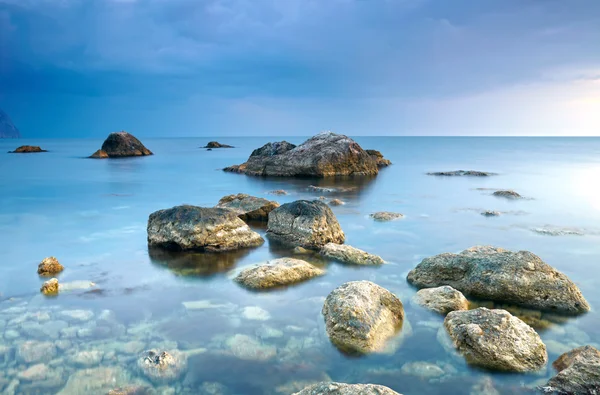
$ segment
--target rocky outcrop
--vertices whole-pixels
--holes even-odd
[[[152,213],[149,217],[147,228],[149,247],[158,247],[173,250],[192,250],[214,252],[227,251],[249,247],[255,247],[261,245],[264,241],[260,235],[252,230],[231,210],[219,208],[205,208],[187,205],[182,205]]]
[[[380,265],[386,262],[380,257],[366,252],[348,245],[343,245],[332,243],[327,243],[320,251],[323,256],[343,263],[357,265]]]
[[[8,115],[0,108],[0,138],[20,138],[21,136],[19,130],[15,126]]]
[[[521,199],[522,197],[520,194],[514,191],[510,190],[500,190],[493,192],[493,196],[506,198],[509,199]]]
[[[180,377],[185,373],[187,366],[187,359],[185,354],[177,350],[169,351],[170,352],[164,351],[150,350],[144,352],[137,361],[137,365],[140,371],[151,381],[157,384],[172,382]]]
[[[111,133],[102,145],[101,150],[96,151],[90,158],[116,158],[123,157],[144,156],[153,155],[153,153],[149,150],[134,136],[124,131]]]
[[[389,291],[369,281],[355,281],[346,283],[337,288],[329,294],[325,301],[322,311],[325,321],[327,332],[332,343],[344,351],[364,353],[375,352],[383,350],[388,339],[395,335],[402,324],[404,317],[404,311],[402,303],[396,296]]]
[[[447,314],[452,311],[463,310],[468,310],[469,306],[469,302],[468,301],[461,292],[449,286],[440,286],[442,287],[420,289],[413,298],[413,302],[430,310],[443,314]]]
[[[42,149],[38,146],[25,145],[19,147],[13,151],[9,151],[9,153],[35,153],[46,152],[48,151]]]
[[[45,295],[57,295],[59,291],[59,286],[58,279],[54,278],[51,279],[43,283],[42,287],[40,288],[40,292]]]
[[[303,176],[324,177],[348,175],[376,175],[378,171],[377,162],[353,140],[346,136],[328,132],[324,132],[313,137],[297,147],[286,142],[270,143],[254,151],[246,163],[224,169],[226,171],[238,172],[254,176],[277,176],[284,177]]]
[[[570,394],[589,394],[591,395],[600,393],[600,351],[591,346],[584,346],[572,350],[562,355],[551,365],[557,370],[558,374],[549,380],[548,385],[542,389],[547,393]]]
[[[319,249],[327,243],[343,243],[346,238],[335,216],[329,207],[324,203],[317,201],[312,201],[301,200],[285,204],[275,209],[269,213],[267,236],[271,239],[282,244],[295,247],[296,246],[312,249]]]
[[[367,149],[366,152],[375,160],[377,165],[379,168],[384,167],[386,167],[392,164],[390,160],[384,158],[383,154],[380,151]]]
[[[58,261],[55,257],[46,257],[42,261],[38,266],[37,273],[41,276],[51,276],[63,272],[64,268]]]
[[[435,172],[431,172],[427,173],[427,175],[438,176],[464,176],[485,177],[495,175],[497,174],[493,173],[487,172],[468,170],[469,171],[462,170],[459,170],[455,171],[449,171]]]
[[[370,217],[376,221],[384,222],[397,220],[403,218],[404,216],[403,214],[391,212],[377,212],[369,215]]]
[[[468,364],[491,370],[518,372],[536,371],[544,367],[547,362],[547,356],[546,347],[535,330],[515,316],[504,310],[490,310],[486,308],[479,308],[474,310],[450,312],[446,317],[444,324],[454,346],[464,357]]]
[[[237,214],[239,218],[245,221],[267,221],[269,213],[274,209],[280,206],[277,202],[240,193],[236,195],[229,195],[220,199],[216,207],[228,209],[233,211]]]
[[[448,285],[468,295],[481,299],[513,304],[540,310],[571,314],[587,312],[590,307],[578,288],[567,276],[551,267],[534,254],[527,251],[512,252],[504,249],[488,246],[478,246],[465,250],[459,254],[445,253],[424,259],[417,267],[409,272],[407,279],[410,283],[420,288],[428,288]]]
[[[219,143],[219,142],[214,141],[210,141],[206,146],[202,147],[203,148],[211,149],[218,148],[234,148],[233,146]]]
[[[387,387],[379,385],[367,384],[348,384],[332,382],[324,382],[322,383],[314,384],[292,395],[402,395]]]
[[[318,268],[307,262],[299,259],[289,258],[280,258],[272,260],[260,265],[246,269],[239,273],[235,280],[238,283],[247,288],[254,289],[269,289],[289,285],[307,280],[314,277],[322,275],[325,273],[323,269]]]

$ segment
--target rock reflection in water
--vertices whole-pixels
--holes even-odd
[[[203,277],[210,277],[231,270],[239,260],[249,254],[251,250],[246,249],[228,252],[215,253],[201,252],[188,252],[172,251],[155,248],[149,248],[148,252],[151,262],[156,265],[166,267],[176,275],[180,276]]]

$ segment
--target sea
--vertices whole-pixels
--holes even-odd
[[[238,395],[292,394],[317,381],[382,384],[402,394],[510,394],[531,392],[555,374],[551,364],[562,352],[587,344],[600,348],[600,285],[600,138],[428,137],[354,137],[363,148],[380,150],[393,164],[374,177],[312,179],[263,178],[223,172],[223,167],[244,162],[254,149],[283,137],[210,137],[147,139],[138,136],[155,155],[146,157],[97,160],[85,158],[101,147],[102,139],[0,140],[0,392],[10,394],[107,394],[110,390],[138,388],[138,393]],[[593,309],[580,317],[563,317],[480,301],[473,304],[506,309],[533,325],[548,348],[549,365],[537,372],[525,374],[493,372],[472,367],[440,343],[444,317],[412,303],[416,289],[406,282],[407,273],[424,258],[446,252],[459,252],[476,245],[491,245],[515,251],[528,250],[575,281]],[[222,254],[176,254],[148,252],[146,226],[150,213],[182,204],[212,207],[225,195],[243,193],[285,203],[301,199],[342,200],[346,204],[332,208],[346,235],[346,243],[382,257],[388,263],[380,267],[353,267],[310,255],[303,258],[327,270],[325,275],[294,286],[267,292],[250,292],[232,281],[241,269],[275,258],[295,255],[266,241],[261,247]],[[328,340],[321,311],[325,297],[343,282],[367,279],[395,293],[405,305],[405,324],[383,352],[360,356],[343,354]],[[160,379],[150,377],[137,365],[146,350],[174,350],[182,359],[172,377]],[[39,261],[54,255],[66,268],[57,278],[65,287],[56,298],[43,296],[39,290],[44,280],[36,272]],[[430,177],[427,172],[461,170],[497,172],[491,177]],[[376,222],[369,215],[382,210],[405,214],[401,220]],[[6,153],[23,144],[41,145],[48,153],[14,154]],[[491,195],[496,189],[513,189],[525,198],[512,201]],[[206,150],[201,147],[213,139],[236,148]],[[307,137],[285,137],[290,143],[301,144]],[[489,209],[502,215],[488,218],[480,213]],[[267,227],[258,225],[253,228],[264,236]],[[283,196],[269,194],[282,189],[289,193]],[[310,185],[332,189],[315,192]]]

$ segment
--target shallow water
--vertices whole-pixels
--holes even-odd
[[[586,344],[600,345],[600,319],[594,310],[600,302],[600,290],[597,286],[600,221],[600,138],[416,138],[360,137],[355,139],[365,148],[378,149],[395,164],[373,178],[326,180],[253,178],[217,170],[244,161],[252,150],[273,139],[263,138],[216,138],[240,148],[207,150],[200,149],[210,138],[148,139],[143,142],[156,154],[151,157],[111,160],[83,160],[101,145],[102,140],[0,140],[0,153],[24,144],[40,145],[51,152],[39,154],[0,154],[0,334],[0,390],[6,393],[106,393],[110,388],[139,384],[157,389],[160,393],[253,394],[291,394],[309,383],[325,380],[384,384],[403,394],[461,394],[492,385],[501,393],[512,394],[545,382],[553,373],[551,368],[525,375],[491,373],[471,368],[441,348],[436,336],[444,318],[410,304],[415,290],[405,282],[406,275],[422,258],[444,252],[457,252],[475,245],[490,244],[513,250],[530,250],[577,282],[594,311],[579,318],[556,319],[529,311],[529,318],[550,318],[538,329],[549,350],[550,363],[564,350]],[[348,244],[382,256],[389,264],[379,268],[345,266],[313,256],[305,258],[328,269],[326,275],[287,289],[257,293],[242,289],[230,279],[240,268],[273,258],[291,254],[270,244],[225,255],[171,254],[147,250],[145,225],[150,212],[184,203],[212,207],[224,195],[241,192],[272,199],[283,203],[299,199],[340,198],[347,204],[332,208],[346,234]],[[347,281],[369,279],[397,294],[404,303],[407,320],[386,353],[361,357],[343,355],[328,342],[320,312],[323,300],[332,289]],[[188,354],[187,368],[178,381],[169,384],[151,383],[135,368],[139,352],[149,348],[178,349]],[[43,298],[38,291],[42,281],[35,272],[40,260],[54,254],[67,269],[58,277],[62,284],[82,280],[95,283],[95,287],[64,292],[54,298]],[[483,178],[426,176],[427,171],[470,169],[497,172],[498,176]],[[400,369],[408,362],[426,361],[442,368],[435,377],[414,376]],[[402,212],[406,218],[388,223],[373,222],[368,213],[384,210]],[[512,201],[490,196],[494,189],[514,189],[528,199]],[[308,189],[309,184],[339,188],[341,192],[315,193]],[[479,214],[484,210],[502,211],[502,216],[488,218]],[[290,192],[286,197],[266,194],[278,188]],[[553,236],[543,230],[576,231]],[[289,141],[300,144],[305,138],[293,137]]]

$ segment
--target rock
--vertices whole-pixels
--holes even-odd
[[[332,193],[338,191],[334,188],[324,187],[315,186],[313,185],[309,185],[309,186],[307,189],[312,192],[325,193]],[[326,197],[322,196],[318,199],[326,199],[324,198]]]
[[[44,295],[57,295],[59,291],[59,284],[57,278],[53,278],[49,280],[45,282],[44,282],[40,290]]]
[[[366,152],[374,159],[376,163],[379,168],[384,167],[386,167],[392,164],[390,160],[384,158],[384,157],[380,151],[367,149]]]
[[[38,265],[38,269],[37,271],[40,276],[51,276],[63,272],[64,268],[58,261],[55,257],[48,257],[43,259],[41,263]]]
[[[125,369],[118,367],[99,367],[97,368],[77,370],[71,374],[65,386],[57,395],[85,394],[105,394],[116,387],[123,384],[127,381]]]
[[[187,205],[182,205],[152,213],[149,217],[147,229],[149,246],[175,250],[195,250],[213,252],[219,252],[259,246],[264,242],[263,238],[257,233],[253,231],[231,210],[219,208],[205,208]]]
[[[441,314],[446,314],[452,311],[461,310],[468,310],[469,305],[468,301],[461,292],[449,286],[443,286],[435,288],[427,288],[419,290],[412,300],[417,304]]]
[[[75,365],[82,367],[92,367],[100,364],[104,356],[104,352],[100,350],[91,350],[87,351],[80,351],[75,354],[70,358],[70,362]]]
[[[289,285],[310,279],[324,274],[324,270],[318,268],[303,260],[291,258],[280,258],[269,261],[264,264],[246,269],[239,273],[235,280],[238,283],[250,289],[266,289]]]
[[[13,151],[8,151],[11,153],[33,153],[46,152],[48,151],[41,149],[39,146],[35,146],[25,145],[19,147]]]
[[[242,173],[255,176],[282,176],[286,177],[303,176],[326,177],[348,175],[376,175],[378,171],[377,162],[353,140],[346,136],[328,132],[324,132],[313,137],[297,147],[286,142],[270,143],[253,152],[246,163],[236,166],[232,166],[223,170]]]
[[[493,196],[506,198],[509,199],[521,199],[522,197],[521,195],[514,191],[510,190],[500,190],[493,192]]]
[[[268,321],[271,317],[269,312],[257,306],[246,306],[242,312],[242,316],[246,319],[250,320],[263,321]]]
[[[183,375],[187,368],[187,358],[184,353],[177,350],[169,351],[171,352],[152,350],[150,350],[143,353],[141,357],[138,360],[137,365],[141,372],[151,381],[156,384],[166,383],[174,381]]]
[[[271,211],[269,215],[267,235],[270,239],[283,244],[293,246],[299,246],[310,249],[319,249],[326,244],[331,242],[336,243],[343,243],[346,238],[335,216],[329,207],[323,202],[300,200],[285,204]]]
[[[320,253],[327,258],[336,260],[343,263],[357,265],[380,265],[386,262],[380,257],[366,252],[348,245],[343,245],[332,243],[328,243],[321,249]]]
[[[124,131],[111,133],[109,135],[102,145],[101,150],[95,152],[91,157],[99,158],[104,157],[102,151],[110,158],[128,157],[137,156],[144,156],[153,155],[153,153],[149,150],[134,136]]]
[[[500,213],[501,212],[488,210],[481,213],[481,215],[488,217],[494,217],[499,216],[502,214]]]
[[[467,171],[463,170],[458,170],[456,171],[437,172],[433,172],[427,173],[427,175],[438,176],[466,176],[485,177],[489,176],[496,175],[495,173],[476,171],[471,170]]]
[[[521,372],[537,371],[547,364],[547,356],[546,347],[535,330],[516,317],[504,310],[497,309],[491,310],[482,307],[474,310],[450,312],[443,323],[455,347],[464,357],[469,364],[491,370]]]
[[[332,199],[334,200],[330,200],[329,203],[330,206],[338,206],[345,205],[345,204],[342,200],[338,199]]]
[[[141,386],[129,386],[125,387],[120,387],[109,391],[107,395],[149,395],[154,393],[149,387]]]
[[[255,333],[260,339],[269,339],[280,338],[284,336],[283,331],[280,330],[269,326],[262,326],[256,330]]]
[[[64,310],[59,313],[61,316],[69,320],[83,322],[88,321],[94,317],[94,313],[90,310],[87,310],[77,309],[75,310]]]
[[[557,375],[553,377],[548,381],[547,386],[542,388],[545,393],[572,394],[598,394],[600,390],[600,351],[590,346],[584,346],[572,350],[562,355],[553,363],[553,367],[558,371]]]
[[[416,268],[410,271],[407,277],[408,282],[420,288],[428,288],[448,285],[464,293],[477,298],[522,306],[540,310],[572,314],[578,314],[589,311],[590,307],[578,288],[568,277],[548,265],[533,253],[526,251],[513,252],[499,248],[488,246],[475,246],[458,254],[446,253],[424,259]]]
[[[268,192],[269,194],[282,196],[284,195],[288,195],[288,192],[284,190],[275,190]]]
[[[90,158],[98,159],[102,159],[109,158],[109,156],[107,152],[101,149],[99,149],[90,156]]]
[[[404,216],[403,214],[391,212],[376,212],[376,213],[369,214],[371,218],[377,221],[381,221],[381,222],[397,220],[403,218]]]
[[[0,138],[20,138],[21,136],[19,130],[15,126],[9,116],[0,108]]]
[[[246,335],[240,334],[236,334],[226,340],[225,344],[235,357],[243,360],[264,361],[271,359],[276,355],[277,351],[276,347],[272,345],[263,344],[256,339]]]
[[[401,395],[389,388],[380,385],[366,384],[348,384],[332,382],[325,382],[310,386],[293,395]]]
[[[443,369],[436,365],[428,362],[422,361],[412,362],[406,363],[402,366],[401,371],[402,374],[419,377],[419,378],[428,379],[440,377],[444,375],[445,373]]]
[[[396,296],[387,290],[369,281],[356,281],[346,283],[337,288],[327,296],[322,311],[325,321],[327,332],[331,341],[337,346],[344,351],[364,353],[382,351],[385,347],[387,340],[396,334],[404,319],[404,311],[402,303]]]
[[[242,221],[267,221],[269,213],[274,209],[280,206],[277,202],[255,197],[240,193],[236,195],[229,195],[220,199],[216,207],[228,209],[234,211]]]
[[[214,141],[210,141],[206,146],[202,147],[203,148],[211,149],[216,148],[234,148],[233,146],[219,143],[219,142]]]
[[[494,383],[491,377],[486,376],[470,387],[471,389],[468,395],[501,395],[501,393],[494,387]]]
[[[20,362],[31,364],[32,363],[47,362],[53,359],[57,352],[56,348],[53,343],[49,342],[30,341],[26,341],[18,345],[16,353],[16,359]]]
[[[42,363],[36,364],[31,366],[23,371],[19,372],[17,376],[19,380],[30,381],[37,381],[42,380],[46,378],[48,374],[48,369],[47,365]]]

